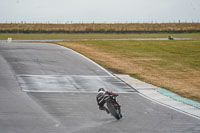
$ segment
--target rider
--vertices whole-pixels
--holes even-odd
[[[118,95],[117,93],[114,93],[110,91],[105,91],[104,88],[99,88],[98,93],[96,97],[97,103],[99,105],[99,109],[102,110],[106,111],[109,115],[110,112],[109,111],[104,105],[106,101],[104,100],[104,96],[107,95],[111,95],[115,97],[119,96]]]

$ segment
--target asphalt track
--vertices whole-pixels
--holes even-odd
[[[69,49],[49,43],[8,43],[4,41],[0,41],[0,133],[103,133],[101,132],[110,133],[167,133],[200,133],[200,120],[190,116],[171,109],[149,100],[141,96],[132,88],[128,86],[120,80],[101,67],[82,56]],[[109,115],[102,111],[99,111],[95,100],[96,92],[99,87],[103,87],[119,93],[118,100],[122,107],[123,119],[118,121]]]

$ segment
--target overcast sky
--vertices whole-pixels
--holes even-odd
[[[82,23],[93,22],[100,23],[104,22],[108,23],[137,22],[178,22],[179,19],[182,22],[200,22],[200,0],[0,0],[0,23],[11,22],[22,22],[37,23],[41,22],[45,23],[49,22],[50,23]]]

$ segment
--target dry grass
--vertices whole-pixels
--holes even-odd
[[[109,31],[177,31],[200,30],[200,23],[155,23],[157,24],[142,23],[116,24],[105,24],[101,23],[99,24],[93,23],[89,23],[87,24],[0,24],[0,30],[8,30],[10,31],[15,30],[30,31],[28,30],[41,31],[106,31],[104,32]]]
[[[161,87],[163,87],[181,95],[182,96],[198,101],[200,101],[200,66],[199,68],[200,62],[200,52],[199,54],[200,48],[200,44],[199,42],[194,46],[199,45],[195,48],[190,48],[197,51],[195,55],[191,54],[195,59],[190,62],[187,58],[183,59],[184,57],[179,58],[175,61],[170,61],[173,59],[164,59],[169,57],[164,56],[171,56],[171,54],[164,55],[167,53],[158,52],[156,55],[153,51],[141,52],[135,50],[131,50],[130,53],[128,51],[130,50],[130,46],[133,47],[136,45],[141,45],[140,49],[144,50],[143,49],[143,42],[149,46],[150,42],[146,41],[147,42],[141,41],[118,41],[118,43],[109,46],[109,42],[110,43],[117,43],[110,41],[87,41],[83,42],[59,42],[59,44],[73,49],[81,53],[90,58],[101,65],[115,72],[133,75],[134,76],[145,81]],[[183,42],[179,41],[179,42],[174,42],[173,46],[174,45],[178,45]],[[164,44],[159,44],[157,47],[162,49]],[[178,53],[174,53],[172,58],[177,58],[173,56]],[[185,53],[186,56],[190,55],[190,53]],[[168,41],[160,41],[164,43]],[[176,55],[179,56],[185,56],[183,55]],[[108,45],[104,45],[106,42]],[[120,49],[119,46],[123,46]],[[177,46],[182,47],[183,45]],[[182,60],[184,61],[177,61]]]

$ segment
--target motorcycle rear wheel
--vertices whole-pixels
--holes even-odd
[[[119,116],[121,116],[119,110],[120,109],[118,109],[114,106],[114,102],[112,100],[108,100],[107,103],[108,110],[110,111],[111,115],[117,119],[118,121],[121,117]]]

